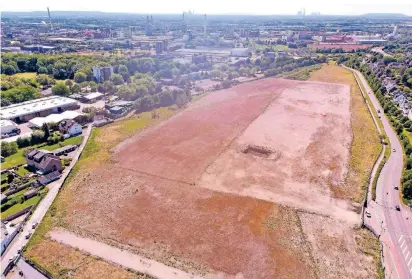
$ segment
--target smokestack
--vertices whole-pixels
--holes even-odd
[[[50,12],[49,7],[47,7],[48,16],[49,18],[50,28],[51,32],[53,28],[52,27],[51,15]]]
[[[183,34],[186,33],[186,25],[185,18],[185,14],[183,11],[182,20],[183,20],[182,23],[182,30]]]
[[[208,37],[207,36],[207,16],[208,15],[204,14],[204,38]]]

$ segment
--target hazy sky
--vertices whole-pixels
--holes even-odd
[[[146,13],[180,13],[183,11],[192,10],[196,13],[205,14],[295,14],[300,8],[305,8],[307,14],[314,12],[319,12],[322,14],[348,14],[353,15],[367,13],[400,13],[412,15],[412,0],[311,0],[307,1],[303,0],[204,0],[136,0],[66,0],[19,0],[15,1],[5,0],[0,5],[1,11],[22,11],[45,10],[48,5],[51,10],[64,10],[77,11],[81,10],[111,12]]]

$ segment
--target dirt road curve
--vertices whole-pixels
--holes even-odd
[[[77,236],[70,232],[62,230],[55,230],[50,232],[50,237],[54,240],[63,244],[65,244],[102,258],[108,261],[136,271],[144,273],[160,279],[203,279],[208,277],[201,277],[189,274],[180,270],[163,264],[150,259],[145,258],[127,251],[122,250],[94,240]],[[214,276],[213,278],[219,278]]]
[[[371,213],[378,221],[376,222],[379,227],[374,229],[380,234],[380,238],[385,248],[390,250],[387,256],[393,259],[385,259],[385,263],[386,267],[393,270],[387,270],[387,273],[400,279],[412,278],[412,213],[409,208],[401,204],[399,191],[395,190],[393,186],[399,186],[403,167],[403,154],[400,142],[385,115],[380,113],[384,129],[391,144],[391,148],[395,150],[391,154],[382,170],[378,179],[376,193],[376,205]],[[383,112],[383,110],[364,77],[359,71],[354,71],[366,90],[375,109]],[[401,212],[394,209],[397,205],[401,206]]]

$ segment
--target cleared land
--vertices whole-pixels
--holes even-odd
[[[219,157],[206,171],[199,182],[200,186],[218,191],[229,192],[253,197],[305,209],[327,215],[332,215],[356,224],[358,217],[350,210],[350,205],[341,200],[334,199],[334,189],[342,184],[347,171],[347,164],[351,139],[349,105],[350,101],[349,88],[341,85],[322,83],[306,83],[292,82],[293,86],[286,88],[278,98],[254,121],[247,128]],[[266,155],[258,151],[250,153],[241,149],[245,146],[260,147],[267,149],[270,154]]]
[[[344,183],[348,167],[349,151],[351,145],[349,88],[344,85],[302,82],[276,79],[263,79],[209,94],[168,120],[129,139],[115,148],[115,155],[107,151],[138,130],[129,128],[123,135],[127,120],[94,131],[76,172],[62,191],[26,253],[46,268],[52,264],[58,248],[73,249],[49,240],[46,233],[56,227],[64,227],[81,236],[92,238],[197,275],[216,275],[232,278],[369,278],[374,267],[372,258],[362,253],[353,240],[342,241],[339,247],[327,253],[329,245],[323,245],[322,241],[329,236],[327,230],[317,237],[324,223],[339,224],[344,230],[335,229],[333,237],[339,240],[343,233],[348,239],[356,216],[347,200],[336,197],[335,189]],[[355,261],[362,269],[340,263]],[[328,265],[328,260],[339,264]]]
[[[350,149],[350,154],[349,167],[345,183],[337,187],[335,191],[338,197],[345,199],[349,199],[355,202],[361,202],[365,197],[366,186],[374,163],[378,157],[382,147],[380,143],[379,135],[374,124],[363,98],[359,88],[351,72],[333,64],[325,65],[319,70],[311,73],[310,81],[319,81],[332,82],[346,84],[350,86],[350,94],[351,100],[350,104],[351,118],[351,126],[353,137]]]

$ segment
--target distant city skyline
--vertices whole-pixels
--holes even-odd
[[[202,1],[180,0],[168,1],[164,0],[160,1],[145,1],[143,6],[140,2],[131,2],[126,0],[108,1],[82,1],[78,0],[66,1],[38,0],[36,1],[23,0],[21,1],[3,1],[0,5],[1,11],[46,11],[46,7],[50,7],[51,11],[87,11],[118,12],[144,14],[175,14],[190,10],[198,14],[225,14],[276,15],[280,14],[291,15],[296,14],[300,9],[305,9],[307,15],[314,13],[320,13],[324,15],[358,15],[368,13],[400,13],[408,15],[412,15],[412,0],[360,0],[356,1],[352,0],[339,2],[335,1],[313,0],[309,2],[302,0],[292,0],[279,4],[274,1],[256,0],[252,2],[248,1],[224,1],[216,0]]]

